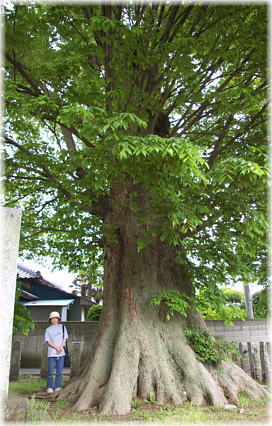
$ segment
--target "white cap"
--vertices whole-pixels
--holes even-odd
[[[60,316],[60,314],[58,312],[54,311],[50,313],[49,320],[52,318],[56,317],[57,318],[61,319]]]

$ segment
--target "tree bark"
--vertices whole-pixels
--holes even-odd
[[[184,320],[178,313],[170,320],[166,320],[164,308],[151,305],[150,300],[162,289],[181,290],[188,295],[192,295],[192,285],[186,271],[186,265],[180,264],[176,261],[176,251],[182,249],[169,246],[167,243],[155,240],[140,251],[137,250],[137,240],[142,234],[146,225],[139,225],[139,215],[128,208],[124,203],[129,193],[138,190],[137,202],[140,212],[145,213],[149,208],[148,198],[144,189],[140,186],[128,188],[122,184],[118,184],[112,192],[109,201],[109,212],[105,220],[105,263],[104,304],[93,352],[78,373],[60,393],[59,398],[73,402],[74,409],[79,411],[98,405],[100,414],[109,415],[124,415],[130,411],[132,400],[136,397],[144,399],[154,398],[160,404],[169,402],[178,405],[188,400],[197,405],[209,403],[220,407],[229,402],[236,403],[238,390],[245,390],[256,398],[264,397],[268,393],[241,369],[233,363],[222,362],[218,369],[205,366],[197,360],[183,333]],[[206,327],[204,321],[197,312],[192,312],[188,320],[191,327],[200,328]]]

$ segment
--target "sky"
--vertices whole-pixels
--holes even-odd
[[[66,291],[71,292],[73,288],[70,288],[69,285],[71,285],[76,276],[77,275],[73,273],[69,273],[67,268],[63,268],[61,271],[55,270],[54,272],[52,262],[50,258],[44,258],[43,265],[37,263],[32,260],[25,260],[20,257],[19,263],[35,271],[35,272],[40,271],[43,278],[51,282],[60,286]]]

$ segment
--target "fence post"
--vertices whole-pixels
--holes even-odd
[[[267,349],[267,351],[269,359],[270,364],[271,366],[271,343],[269,342],[266,343]]]
[[[80,342],[72,342],[72,346],[71,361],[71,376],[75,375],[79,371],[80,367],[80,360],[81,356],[80,347]]]
[[[256,379],[255,363],[254,362],[252,350],[252,346],[251,342],[247,342],[248,351],[249,359],[250,369],[252,378],[255,379]]]
[[[41,358],[40,376],[41,378],[45,378],[47,377],[48,365],[48,343],[46,342],[43,343]]]
[[[240,366],[244,371],[244,360],[243,356],[244,358],[243,351],[243,345],[240,341],[239,346],[239,351],[241,356],[240,359]]]
[[[11,359],[10,367],[9,380],[12,381],[17,381],[19,378],[19,374],[21,358],[21,342],[19,341],[14,341],[12,342]]]
[[[258,379],[256,362],[256,358],[254,352],[253,344],[251,342],[247,342],[248,352],[249,362],[251,374],[251,377],[256,380]]]
[[[266,369],[264,350],[265,352],[264,343],[265,342],[260,342],[260,358],[261,364],[262,376],[262,380],[263,382],[267,382],[267,374]]]
[[[264,356],[266,371],[266,376],[267,383],[271,383],[271,344],[270,342],[266,342],[266,345],[264,345]]]
[[[248,375],[251,375],[251,368],[250,364],[248,347],[247,343],[241,343],[240,349],[242,354],[241,367]]]
[[[251,375],[251,369],[249,357],[249,353],[247,343],[244,343],[243,346],[243,350],[244,358],[243,363],[244,367],[244,371],[249,375]]]

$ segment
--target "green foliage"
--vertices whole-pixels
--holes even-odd
[[[155,296],[151,300],[151,304],[155,306],[162,304],[166,305],[168,309],[167,308],[166,319],[169,320],[177,312],[186,318],[187,314],[187,311],[190,307],[190,302],[192,299],[185,294],[185,293],[181,291],[171,290],[162,290]]]
[[[86,321],[99,321],[99,320],[103,306],[101,305],[94,305],[89,308],[86,318]]]
[[[264,318],[268,317],[269,313],[269,300],[268,295],[269,289],[267,288],[263,288],[263,289],[258,292],[257,292],[252,295],[252,299],[254,315],[255,318]]]
[[[228,359],[231,353],[234,353],[239,358],[239,352],[235,346],[234,342],[228,342],[223,339],[216,339],[207,332],[203,330],[186,329],[184,332],[188,342],[194,351],[198,360],[205,363],[212,364],[218,364],[220,361]]]
[[[16,285],[15,304],[14,311],[13,328],[13,332],[20,332],[25,335],[28,335],[30,330],[35,328],[35,323],[33,319],[31,318],[29,310],[23,305],[19,302],[19,299],[22,291],[21,286],[21,284],[19,280],[17,280]]]
[[[150,392],[149,399],[144,401],[151,403],[152,404],[156,404],[157,402],[155,398],[155,396],[154,392]]]
[[[131,408],[136,409],[134,410],[138,410],[141,406],[141,401],[139,399],[135,399],[131,401]]]
[[[71,271],[87,271],[98,259],[103,263],[103,243],[109,235],[114,239],[118,223],[111,230],[105,226],[103,210],[114,188],[121,182],[126,187],[127,195],[121,202],[137,213],[137,194],[131,196],[132,185],[141,185],[150,195],[150,212],[138,212],[139,223],[146,231],[137,242],[139,250],[157,238],[173,246],[182,247],[189,261],[188,273],[196,289],[200,291],[205,287],[212,293],[216,287],[235,280],[267,282],[267,182],[268,176],[267,139],[267,4],[188,5],[181,3],[176,7],[170,3],[140,8],[135,4],[110,5],[108,9],[100,5],[46,5],[33,2],[27,6],[19,4],[7,7],[4,12],[7,59],[5,65],[5,122],[6,206],[23,208],[20,254],[27,258],[51,255],[56,266],[68,266]],[[224,306],[219,313],[226,317],[243,314],[235,308]],[[162,124],[161,112],[168,117],[170,125],[162,138],[158,129]],[[215,317],[215,303],[211,309],[201,300],[201,305],[206,317]],[[184,316],[186,303],[180,301],[178,308]],[[170,310],[176,307],[172,297]]]
[[[228,296],[220,289],[214,286],[209,287],[204,287],[199,290],[195,300],[197,300],[196,305],[197,309],[201,312],[203,318],[208,320],[217,319],[224,319],[226,326],[233,325],[233,319],[239,319],[246,320],[246,312],[244,308],[233,304],[228,304]]]
[[[225,288],[221,288],[221,290],[225,296],[227,301],[230,303],[238,304],[239,305],[244,302],[244,295],[242,291],[233,289],[232,288],[224,287]]]
[[[209,306],[206,302],[204,307],[202,302],[199,308],[199,309],[202,315],[203,319],[208,320],[212,320],[223,319],[226,325],[229,326],[233,325],[233,320],[238,319],[245,320],[246,318],[246,313],[245,309],[239,308],[241,307],[230,305],[232,306],[219,305],[214,309]]]
[[[227,296],[217,288],[208,288],[204,287],[199,290],[195,296],[190,297],[181,291],[175,290],[165,290],[161,291],[151,299],[151,304],[156,306],[163,305],[167,307],[166,318],[168,321],[175,313],[179,313],[186,318],[188,310],[193,308],[200,311],[204,319],[223,319],[226,325],[231,325],[233,324],[232,320],[237,319],[246,319],[246,314],[245,310],[235,305],[227,305]]]

